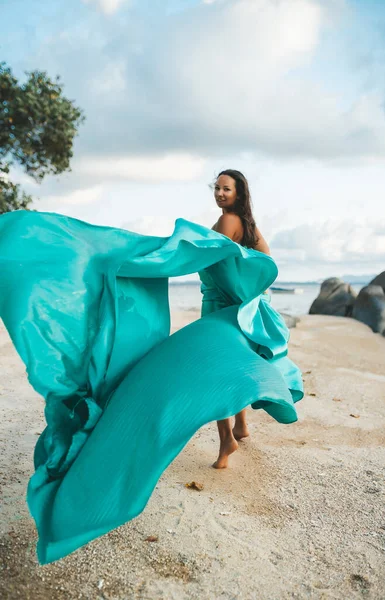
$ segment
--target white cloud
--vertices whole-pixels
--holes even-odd
[[[199,28],[194,20],[182,24],[171,38],[167,57],[173,65],[172,78],[180,82],[186,92],[184,96],[189,110],[199,117],[202,144],[214,151],[215,147],[228,150],[245,149],[283,156],[313,156],[324,159],[345,156],[385,153],[385,124],[382,93],[373,93],[349,103],[349,108],[341,108],[341,97],[329,90],[325,79],[305,70],[310,65],[320,41],[332,5],[308,0],[265,1],[242,0],[219,7]],[[176,83],[169,77],[169,87]],[[301,75],[296,75],[297,69],[302,69]]]
[[[124,59],[123,59],[115,63],[107,65],[90,80],[90,93],[100,96],[107,94],[126,91],[127,87],[127,81],[125,75],[125,69],[126,67]]]
[[[169,181],[192,181],[199,177],[202,173],[205,160],[184,154],[177,154],[175,155],[167,155],[159,157],[138,156],[134,157],[111,157],[111,156],[83,159],[78,162],[75,167],[77,175],[106,180],[118,180],[156,182]]]
[[[157,216],[143,216],[141,218],[126,222],[121,227],[146,235],[161,236],[170,236],[174,228],[176,218]],[[209,228],[218,220],[218,210],[212,209],[197,215],[185,216],[186,219]]]
[[[145,216],[138,219],[126,222],[122,225],[122,228],[127,230],[136,232],[145,235],[165,237],[170,236],[173,231],[175,220],[165,217]]]
[[[330,219],[323,222],[311,223],[280,231],[274,237],[271,243],[273,255],[285,264],[299,262],[309,264],[351,264],[356,268],[361,265],[376,265],[380,268],[385,268],[385,218],[377,220],[372,219],[360,220],[347,217],[343,220]]]
[[[367,94],[353,87],[348,94],[343,86],[332,87],[325,71],[314,66],[324,38],[331,30],[342,33],[348,17],[339,1],[303,0],[229,0],[225,2],[214,2],[210,7],[203,5],[168,16],[159,11],[145,17],[134,9],[113,21],[103,19],[92,31],[80,22],[62,38],[54,37],[41,51],[38,62],[51,72],[60,72],[73,97],[85,110],[87,118],[77,145],[77,155],[158,155],[183,153],[220,158],[226,155],[236,156],[245,151],[287,159],[309,157],[325,160],[385,157],[385,121],[382,89],[373,89]],[[350,49],[340,42],[340,56],[335,56],[335,63],[344,66]],[[344,76],[348,81],[351,73],[345,69]]]
[[[86,204],[90,204],[95,202],[101,199],[103,192],[103,186],[97,185],[87,189],[79,189],[63,195],[56,195],[46,196],[44,199],[46,204],[51,204],[72,205],[76,206]]]
[[[86,4],[96,4],[99,9],[106,15],[111,15],[115,13],[121,6],[127,2],[127,0],[82,0]]]

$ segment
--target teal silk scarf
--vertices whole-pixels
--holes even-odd
[[[38,440],[34,454],[35,470],[28,487],[27,502],[38,529],[38,558],[42,564],[57,560],[97,537],[137,516],[144,508],[161,474],[199,428],[208,422],[232,416],[247,406],[263,409],[281,423],[291,423],[297,419],[294,403],[303,397],[302,379],[298,368],[287,358],[288,329],[263,293],[278,276],[274,259],[255,250],[245,249],[221,234],[178,218],[171,237],[154,237],[112,228],[94,226],[74,219],[49,213],[21,211],[0,216],[0,315],[25,366],[31,386],[45,398],[46,428]],[[199,272],[203,282],[204,306],[214,303],[202,318],[170,336],[170,316],[168,298],[168,278]]]

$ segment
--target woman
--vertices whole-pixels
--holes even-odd
[[[264,410],[282,424],[298,420],[294,404],[304,396],[300,371],[287,357],[288,330],[263,293],[277,277],[277,267],[271,257],[248,247],[268,250],[252,219],[246,189],[236,174],[218,179],[216,195],[224,213],[213,230],[178,218],[173,234],[165,239],[112,228],[99,227],[60,215],[30,211],[17,211],[0,216],[0,315],[27,370],[30,383],[46,400],[45,413],[47,426],[37,442],[34,456],[35,472],[29,483],[27,500],[39,533],[38,558],[44,564],[58,559],[137,516],[143,510],[161,474],[201,426],[219,420],[223,442],[218,466],[224,463],[239,439],[248,433],[243,411],[248,406]],[[199,271],[204,291],[202,314],[207,315],[171,335],[168,296],[168,279]],[[227,417],[238,414],[233,434]],[[225,236],[234,237],[242,246]]]
[[[222,210],[222,214],[212,228],[215,231],[248,248],[253,248],[270,256],[269,246],[256,226],[252,213],[252,206],[248,183],[243,174],[237,170],[229,169],[219,173],[214,188],[214,196],[217,204]],[[238,441],[249,436],[246,420],[246,408],[235,416],[235,425],[232,429],[231,418],[223,420],[217,422],[220,441],[219,455],[212,467],[219,469],[228,467],[228,456],[238,449]],[[202,308],[202,316],[216,309],[212,302],[209,308],[203,301]]]

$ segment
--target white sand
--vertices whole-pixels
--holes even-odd
[[[162,477],[147,507],[140,517],[57,563],[43,567],[37,565],[34,549],[36,534],[24,500],[27,481],[32,471],[32,452],[38,434],[44,427],[43,402],[26,382],[23,365],[16,355],[4,329],[0,329],[0,344],[1,466],[2,495],[0,557],[0,594],[1,598],[46,599],[76,598],[109,599],[193,599],[206,600],[306,598],[323,599],[385,598],[385,340],[358,322],[344,318],[310,316],[304,318],[292,334],[290,355],[303,369],[307,395],[298,406],[299,422],[293,425],[279,425],[263,412],[249,410],[251,436],[232,458],[230,470],[217,472],[209,466],[216,457],[218,445],[215,424],[209,425],[199,431]],[[174,329],[199,316],[192,312],[174,315]],[[203,483],[204,491],[187,490],[184,484],[192,480]],[[157,543],[144,541],[149,535],[158,536]]]

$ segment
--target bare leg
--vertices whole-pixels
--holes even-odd
[[[213,467],[218,469],[227,468],[228,464],[228,459],[229,455],[236,451],[239,445],[233,435],[231,427],[231,419],[229,418],[223,420],[217,421],[218,430],[220,439],[220,446],[219,455],[217,461],[213,465]]]
[[[232,431],[235,439],[240,441],[241,439],[249,436],[249,432],[246,420],[246,409],[244,409],[235,416],[235,423],[234,427]]]

